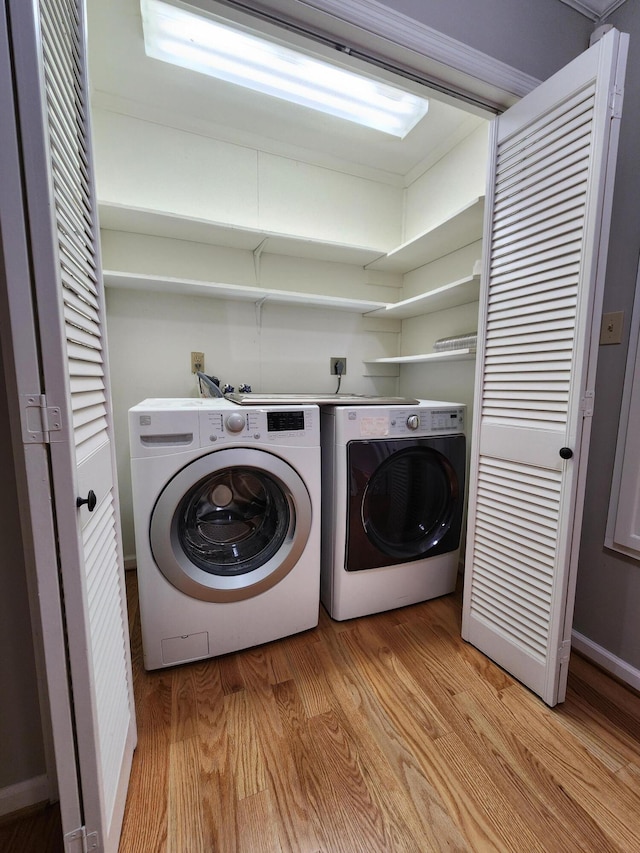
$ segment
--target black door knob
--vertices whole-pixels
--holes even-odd
[[[92,512],[95,508],[97,504],[97,498],[95,492],[92,490],[90,490],[86,498],[77,497],[76,502],[77,509],[86,504],[89,512]]]
[[[572,458],[573,454],[573,452],[571,448],[567,447],[562,447],[559,452],[560,457],[563,459],[568,459]]]

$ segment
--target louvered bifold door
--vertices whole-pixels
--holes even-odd
[[[612,32],[493,123],[493,156],[485,216],[484,270],[481,297],[462,635],[537,693],[551,706],[564,698],[593,394],[600,313],[627,36]]]
[[[87,835],[86,849],[117,850],[135,738],[135,719],[114,454],[105,331],[105,313],[92,163],[86,57],[85,9],[83,0],[10,0],[15,31],[19,122],[24,153],[24,167],[44,390],[48,408],[60,411],[50,435],[50,454],[74,716],[84,820],[84,827],[65,827],[70,848]]]

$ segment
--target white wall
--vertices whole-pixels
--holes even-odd
[[[404,225],[404,241],[409,240],[446,219],[465,207],[474,199],[484,195],[486,183],[486,167],[488,152],[488,123],[483,123],[408,187],[405,194]]]
[[[253,229],[294,234],[298,236],[387,250],[400,243],[402,218],[402,191],[401,187],[302,162],[111,112],[95,110],[94,119],[97,193],[100,202],[144,208]]]
[[[101,236],[104,269],[209,282],[331,295],[384,302],[397,300],[402,283],[402,276],[363,269],[355,265],[271,254],[267,248],[261,255],[258,267],[251,251],[211,245],[203,243],[102,229]]]
[[[135,551],[133,532],[127,413],[129,408],[147,397],[179,397],[196,395],[195,379],[190,372],[190,351],[200,351],[205,353],[205,371],[236,387],[242,382],[249,383],[254,390],[334,393],[337,379],[329,373],[330,356],[346,356],[348,373],[343,377],[341,390],[349,393],[396,394],[395,378],[369,378],[362,375],[364,358],[395,354],[397,350],[397,331],[385,331],[389,322],[369,320],[358,314],[325,309],[265,304],[259,323],[254,304],[212,298],[148,293],[110,288],[107,292],[107,321],[124,549],[125,556],[130,559]],[[397,323],[390,328],[400,329]]]

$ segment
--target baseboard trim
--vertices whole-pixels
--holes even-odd
[[[50,798],[50,792],[49,781],[47,775],[42,775],[0,789],[0,818],[10,814],[40,803],[47,802]]]
[[[572,631],[572,647],[582,655],[634,689],[640,692],[640,671],[604,648],[578,632]]]

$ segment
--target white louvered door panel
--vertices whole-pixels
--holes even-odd
[[[481,300],[462,635],[553,705],[564,699],[595,371],[598,319],[601,307],[622,81],[628,38],[614,31],[494,122],[492,133],[494,155],[487,194],[484,271]]]
[[[51,433],[50,457],[59,546],[60,573],[65,607],[68,651],[84,828],[64,826],[70,848],[78,842],[78,833],[86,832],[91,850],[117,851],[135,739],[135,719],[114,456],[105,333],[105,314],[93,177],[85,48],[86,42],[84,0],[10,0],[15,21],[19,119],[24,153],[25,177],[44,388],[48,405],[61,408],[62,431]],[[96,494],[96,508],[76,508],[76,496],[85,498],[91,490]]]

